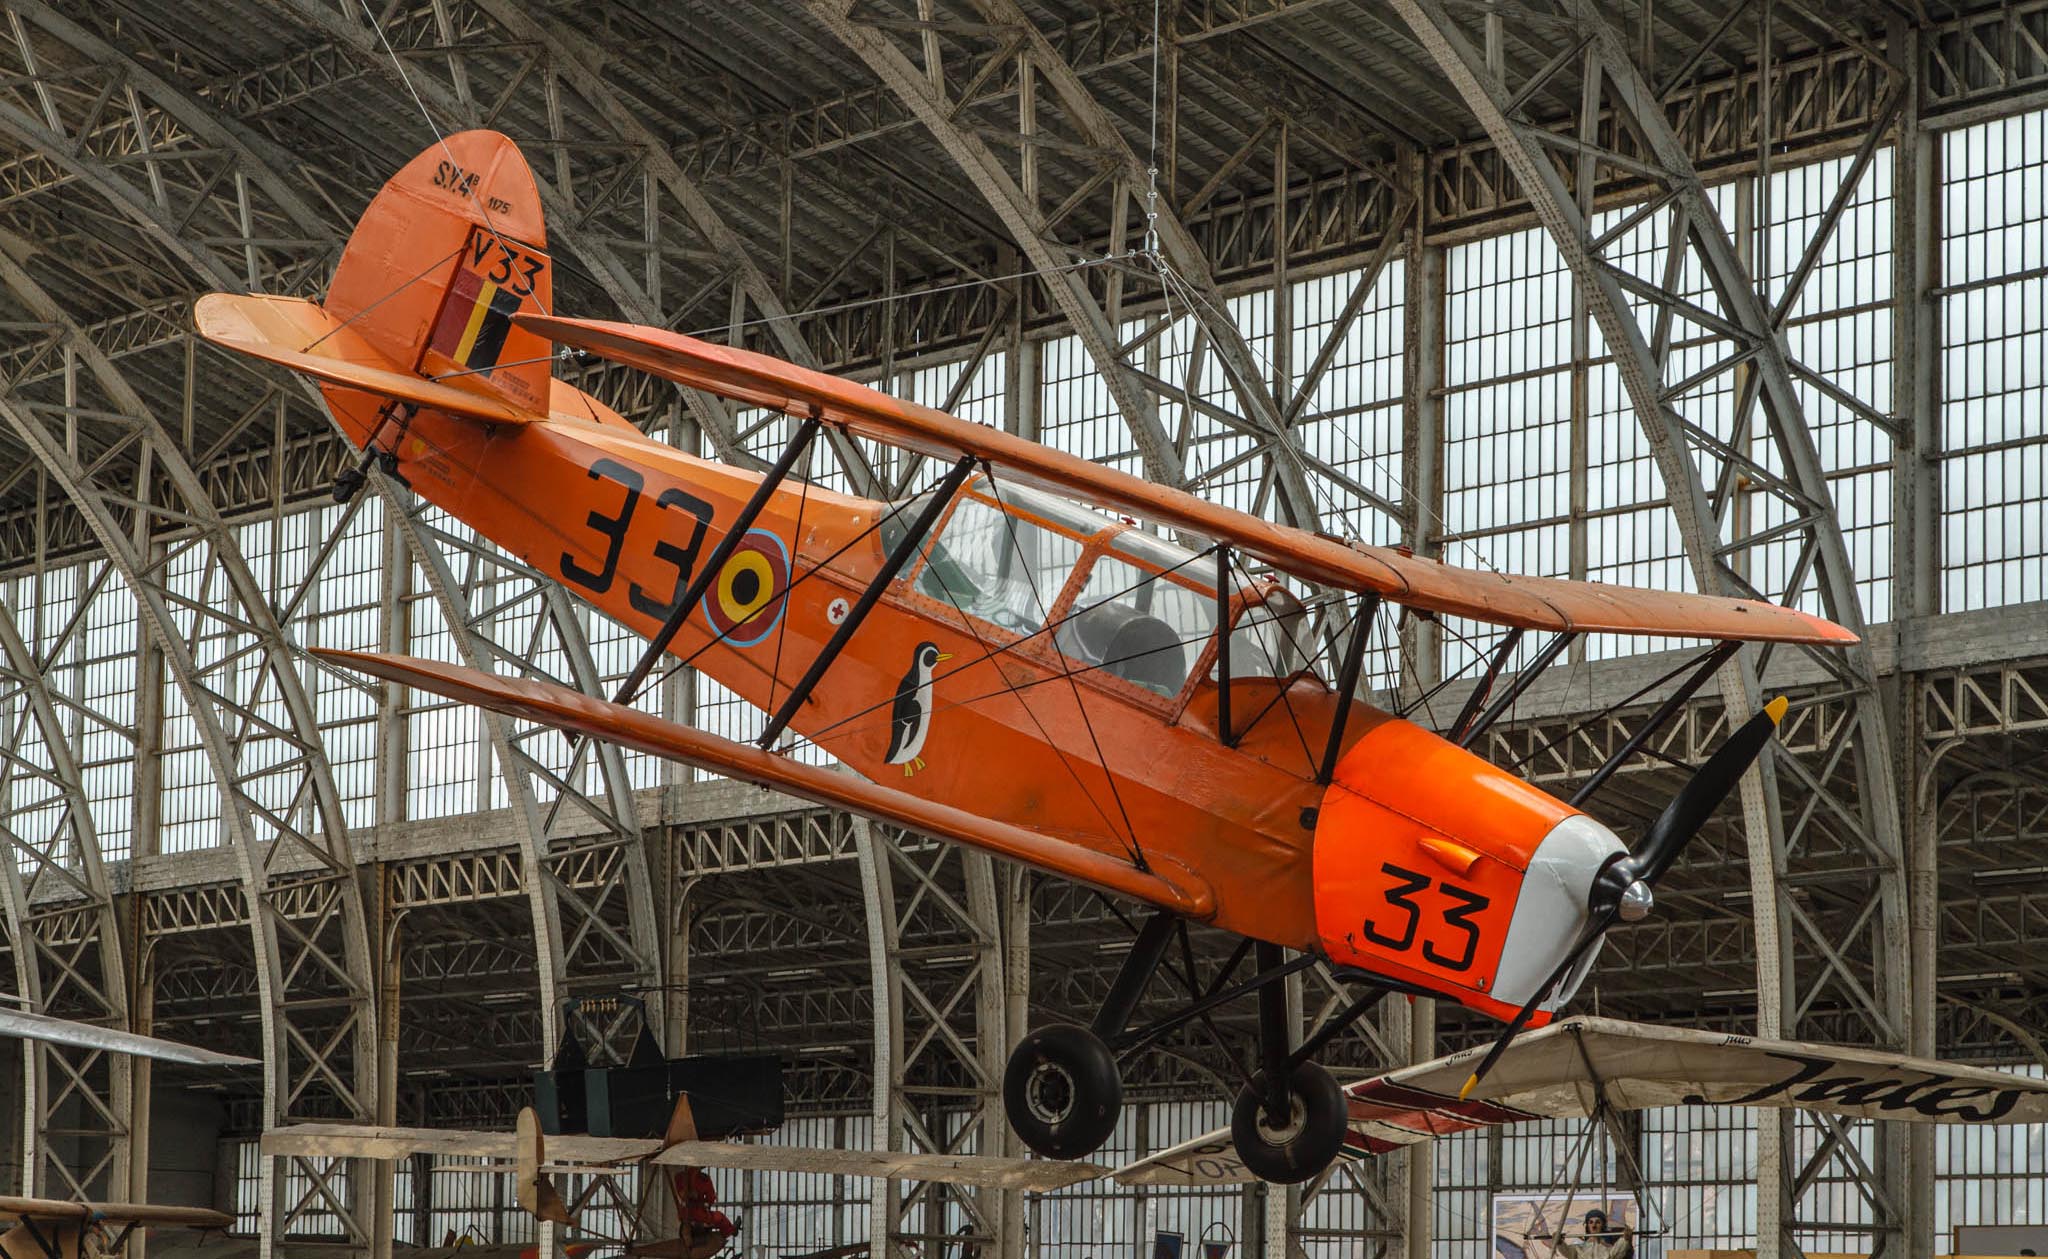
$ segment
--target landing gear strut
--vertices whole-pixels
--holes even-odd
[[[1028,1147],[1046,1157],[1068,1159],[1083,1157],[1100,1147],[1113,1131],[1121,1106],[1121,1085],[1116,1061],[1105,1042],[1090,1029],[1071,1024],[1053,1024],[1026,1035],[1013,1052],[1005,1071],[1003,1096],[1007,1115],[1014,1130]]]
[[[1246,1168],[1265,1181],[1286,1184],[1301,1183],[1325,1169],[1341,1151],[1349,1119],[1343,1091],[1326,1069],[1298,1054],[1291,1057],[1284,984],[1270,982],[1259,989],[1259,1028],[1262,1069],[1237,1095],[1231,1123],[1234,1148]],[[1280,947],[1262,942],[1256,946],[1262,973],[1282,964]]]
[[[1009,1059],[1004,1078],[1005,1110],[1012,1127],[1028,1147],[1049,1158],[1078,1158],[1096,1151],[1112,1132],[1121,1106],[1121,1084],[1115,1056],[1108,1042],[1120,1036],[1172,938],[1177,920],[1162,912],[1146,922],[1090,1029],[1062,1023],[1034,1031],[1020,1042]]]
[[[1025,1036],[1011,1056],[1004,1077],[1004,1104],[1012,1127],[1029,1148],[1046,1157],[1072,1159],[1095,1152],[1113,1131],[1122,1101],[1117,1058],[1143,1049],[1179,1026],[1236,997],[1258,993],[1261,1070],[1236,1098],[1232,1126],[1234,1145],[1244,1167],[1269,1182],[1300,1183],[1321,1172],[1341,1152],[1348,1123],[1348,1104],[1340,1085],[1310,1057],[1375,1004],[1382,992],[1371,990],[1327,1022],[1297,1048],[1291,1045],[1286,1016],[1285,978],[1314,963],[1307,954],[1288,960],[1279,945],[1257,943],[1258,972],[1247,981],[1226,988],[1230,976],[1254,944],[1245,940],[1213,984],[1174,1015],[1148,1026],[1125,1031],[1144,987],[1160,964],[1179,922],[1164,912],[1146,922],[1091,1027],[1056,1023]]]

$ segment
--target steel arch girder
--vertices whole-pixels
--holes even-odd
[[[1151,405],[1117,355],[1118,338],[1104,313],[1066,261],[1054,255],[1044,236],[1041,213],[1027,203],[1021,190],[983,138],[953,120],[949,102],[903,53],[877,31],[852,21],[850,0],[807,0],[807,7],[817,22],[860,59],[917,117],[994,209],[1053,297],[1063,316],[1082,342],[1124,420],[1153,479],[1180,488],[1187,484],[1185,467]]]
[[[564,957],[557,896],[547,866],[546,828],[527,773],[515,752],[508,722],[492,719],[493,744],[508,781],[520,784],[526,853],[534,860],[534,891],[544,899],[535,905],[535,934],[551,943],[546,955],[556,964],[542,1016],[545,1033],[552,1039]],[[388,526],[398,521],[451,626],[465,627],[456,637],[473,667],[488,667],[473,635],[473,616],[437,544],[423,532],[401,502],[385,487]],[[642,845],[628,842],[620,847],[630,871],[626,883],[630,929],[647,975],[657,975],[657,925]],[[543,595],[560,646],[570,660],[571,684],[594,695],[603,692],[581,624],[558,589]],[[572,230],[563,230],[579,253],[583,252],[619,304],[652,320],[655,315],[608,250],[591,246]],[[634,809],[621,756],[614,745],[598,744],[599,771],[615,828],[629,829],[635,826]],[[388,71],[389,63],[374,45],[375,35],[322,9],[293,0],[294,7],[355,54]],[[404,87],[418,89],[447,114],[474,122],[472,106],[425,75],[405,78]],[[716,403],[692,393],[701,420],[714,435],[730,429],[730,420]],[[559,196],[535,175],[552,213],[565,223],[571,221]],[[703,413],[707,403],[715,415]]]
[[[916,836],[902,836],[857,816],[851,823],[865,911],[873,1017],[872,1112],[877,1150],[904,1150],[916,1145],[935,1152],[952,1152],[940,1134],[931,1133],[911,1106],[905,1080],[913,1059],[935,1052],[947,1054],[982,1086],[978,1120],[983,1152],[1008,1149],[1009,1135],[1000,1097],[1002,1066],[1017,1031],[1009,1026],[1012,960],[1006,953],[995,865],[987,856]],[[966,1047],[944,1023],[969,997],[963,987],[937,1001],[919,991],[900,954],[907,917],[922,906],[965,928],[971,934],[969,974],[976,1043]],[[904,1211],[930,1195],[885,1178],[875,1180],[870,1218],[871,1244],[879,1256],[895,1259],[899,1252],[891,1244]],[[1000,1232],[995,1222],[1016,1216],[1015,1194],[983,1189],[960,1203],[978,1223]],[[965,903],[937,885],[939,871],[952,861],[958,861]],[[915,882],[905,906],[897,895],[896,876],[900,866]],[[994,1238],[1005,1255],[1021,1254],[1021,1240],[1012,1232]],[[936,863],[926,868],[905,849],[907,844],[936,853]],[[912,1039],[906,1015],[926,1025],[922,1034]],[[963,1125],[955,1140],[976,1130],[972,1121]]]
[[[581,914],[575,925],[579,936],[595,929],[603,931],[634,966],[637,980],[659,987],[659,933],[646,859],[625,769],[616,747],[596,743],[603,791],[598,799],[578,795],[578,803],[615,837],[601,848],[616,852],[623,874],[596,887],[598,904],[585,904],[555,869],[548,841],[561,800],[542,802],[533,780],[542,771],[521,746],[510,720],[494,714],[479,713],[523,821],[520,844],[526,893],[532,900],[536,935],[545,941],[548,1037],[556,1035],[555,1004],[566,993],[575,951],[563,929],[562,906],[571,905]],[[379,475],[388,515],[422,570],[465,663],[489,671],[495,658],[519,654],[507,645],[493,643],[479,627],[466,586],[448,562],[447,551],[419,517],[420,505]],[[525,597],[540,604],[542,619],[553,632],[555,647],[568,659],[568,684],[595,695],[603,689],[576,610],[564,592],[544,577],[507,558],[493,567],[533,587]],[[628,932],[621,938],[597,919],[602,900],[612,886],[624,890]],[[492,563],[487,544],[477,544],[471,555],[472,564]],[[659,1018],[660,1002],[650,1002]]]
[[[1662,390],[1662,375],[1614,273],[1597,258],[1583,213],[1552,161],[1513,114],[1513,98],[1450,17],[1441,0],[1394,0],[1397,11],[1468,103],[1508,164],[1575,277],[1609,347],[1661,474],[1690,560],[1701,589],[1740,592],[1721,558],[1718,528],[1684,426]],[[1864,621],[1838,519],[1790,370],[1785,345],[1683,147],[1619,39],[1588,0],[1566,0],[1592,53],[1586,111],[1596,109],[1602,82],[1616,114],[1627,118],[1661,169],[1671,196],[1686,218],[1689,239],[1730,320],[1750,343],[1763,405],[1794,494],[1823,509],[1801,511],[1802,531],[1816,557],[1820,591],[1830,614],[1860,633]],[[1876,964],[1882,987],[1868,1003],[1872,1021],[1902,1043],[1906,1035],[1906,886],[1886,708],[1867,643],[1849,648],[1837,669],[1856,704],[1851,738],[1866,837],[1878,865],[1875,893],[1884,921]],[[1811,921],[1796,915],[1781,881],[1788,831],[1772,777],[1746,776],[1742,792],[1754,904],[1772,909],[1756,915],[1759,1029],[1764,1035],[1789,1034],[1800,1013],[1785,932],[1802,928],[1832,959],[1834,951]],[[1759,1228],[1771,1253],[1793,1214],[1782,1210],[1783,1191],[1798,1186],[1782,1160],[1777,1127],[1765,1127],[1759,1149],[1759,1177],[1768,1187],[1760,1204]],[[1720,679],[1728,703],[1750,711],[1760,698],[1754,664],[1740,658]]]
[[[168,478],[181,497],[181,510],[205,538],[239,605],[241,626],[258,641],[263,662],[258,689],[272,688],[293,721],[306,784],[290,794],[313,814],[317,830],[310,834],[290,830],[288,820],[236,789],[241,773],[234,743],[228,737],[202,670],[182,639],[152,565],[120,527],[105,489],[26,409],[10,398],[5,418],[85,514],[110,561],[120,570],[181,688],[222,794],[222,819],[242,861],[245,888],[255,906],[267,905],[270,892],[309,866],[323,869],[338,891],[343,955],[340,966],[353,990],[357,1071],[356,1104],[374,1089],[374,1031],[367,940],[339,798],[317,735],[317,723],[284,631],[242,557],[231,531],[210,504],[195,473],[133,388],[49,295],[11,259],[0,253],[0,280],[42,319],[63,329],[94,378],[133,420],[156,469]],[[252,915],[266,979],[278,982],[266,992],[266,1008],[274,1000],[279,1026],[266,1028],[266,1042],[281,1055],[285,1047],[283,969],[269,912]],[[299,862],[279,865],[277,848],[287,840],[301,852]],[[276,832],[272,851],[264,851],[257,833],[266,825]],[[254,697],[219,696],[219,703],[254,708]],[[287,1105],[272,1092],[271,1107],[280,1119]],[[266,1079],[288,1059],[266,1066]]]
[[[375,1010],[367,929],[337,794],[319,739],[313,711],[289,654],[288,640],[189,462],[109,358],[17,262],[0,255],[0,268],[10,289],[46,323],[59,329],[121,412],[130,417],[154,467],[171,482],[237,597],[247,630],[260,641],[264,679],[293,722],[306,784],[292,799],[310,801],[318,834],[297,834],[237,789],[236,744],[228,739],[196,662],[178,637],[168,602],[147,578],[156,569],[123,532],[100,485],[22,407],[6,405],[6,420],[59,480],[109,557],[123,573],[186,701],[222,798],[222,819],[241,864],[258,966],[265,1047],[265,1108],[273,1122],[283,1118],[303,1088],[286,1078],[294,1039],[276,915],[268,907],[273,878],[276,854],[263,852],[257,830],[271,824],[326,870],[341,941],[339,962],[327,956],[314,935],[290,928],[305,957],[319,959],[309,974],[330,973],[348,989],[352,1080],[342,1080],[324,1062],[341,1041],[295,1037],[309,1064],[308,1084],[319,1074],[351,1110],[366,1117],[375,1091]],[[0,104],[0,132],[8,132],[74,176],[196,274],[227,288],[244,289],[248,281],[184,234],[168,207],[123,181],[110,164],[75,149],[44,123]],[[210,134],[242,164],[262,165],[236,137],[220,129]],[[265,1209],[271,1202],[266,1165]]]
[[[516,36],[545,46],[554,65],[565,74],[578,94],[601,115],[621,139],[638,147],[646,166],[682,208],[716,255],[731,266],[735,280],[762,314],[784,357],[814,370],[822,366],[817,354],[799,331],[781,296],[745,245],[694,180],[687,175],[664,142],[618,96],[601,74],[602,56],[576,30],[553,18],[534,15],[523,0],[474,0],[493,20]],[[826,434],[858,493],[878,494],[876,474],[858,445],[839,429]],[[652,322],[667,325],[646,295],[635,288],[631,304],[614,294],[624,307],[640,306],[652,314]],[[590,248],[608,249],[585,242],[576,247],[588,257]],[[645,212],[654,216],[657,207],[648,206]]]
[[[1196,294],[1197,308],[1191,313],[1206,332],[1248,420],[1263,433],[1267,460],[1295,526],[1321,531],[1323,516],[1308,482],[1281,400],[1275,397],[1265,370],[1225,305],[1207,258],[1170,203],[1153,206],[1152,222],[1167,260]],[[1105,110],[1071,66],[1015,0],[973,0],[988,22],[1023,33],[1032,58],[1023,72],[1043,74],[1084,136],[1122,171],[1127,187],[1116,195],[1129,197],[1151,177]],[[1097,364],[1106,377],[1112,368]]]
[[[180,124],[235,155],[252,179],[262,184],[303,233],[339,248],[331,226],[294,192],[290,182],[275,171],[276,155],[263,155],[259,139],[162,80],[52,13],[44,23],[52,32],[95,58],[120,58],[124,74],[148,85],[153,99]],[[247,286],[201,246],[186,247],[173,226],[157,215],[146,197],[136,194],[111,173],[80,169],[74,173],[98,177],[91,184],[152,234],[178,247],[177,256],[208,279],[230,289]],[[628,871],[624,884],[631,932],[644,966],[652,966],[656,931],[643,848],[637,842],[620,845]],[[570,665],[574,683],[597,694],[602,689],[581,627],[559,590],[546,594],[550,616]],[[618,749],[600,744],[597,753],[607,801],[618,826],[633,827],[633,804]],[[436,592],[453,611],[454,623],[468,624],[467,609],[451,587]],[[446,563],[422,564],[438,586],[447,575]],[[531,831],[535,852],[545,854],[544,828]],[[516,762],[507,762],[508,775],[526,781]]]
[[[509,718],[489,710],[479,710],[479,718],[488,733],[524,824],[517,828],[521,841],[522,879],[536,935],[535,962],[544,1053],[549,1050],[559,1035],[558,1019],[562,988],[563,947],[559,906],[549,887],[545,834],[530,782],[513,749]],[[475,636],[467,600],[439,547],[425,534],[404,494],[379,470],[372,477],[386,505],[386,527],[398,529],[409,552],[428,577],[430,588],[465,664],[488,671],[490,665]]]
[[[233,153],[276,198],[306,235],[340,244],[325,221],[291,191],[291,184],[273,171],[261,155],[249,153],[251,138],[168,85],[156,83],[152,89],[184,125],[203,132],[210,141]],[[80,169],[87,182],[199,274],[226,288],[247,288],[259,277],[234,274],[202,247],[187,244],[151,203],[109,172]],[[644,970],[654,966],[656,929],[642,845],[635,841],[621,844],[622,858],[629,870],[623,882],[630,928]],[[580,626],[558,592],[550,597],[554,622],[578,685],[601,690]],[[541,859],[533,884],[549,912],[536,920],[536,933],[557,943],[547,956],[560,959],[560,931],[547,928],[560,922],[545,860],[544,832],[535,810],[528,813],[530,846]],[[634,815],[620,756],[615,748],[602,744],[596,753],[610,806],[622,825],[632,826]],[[446,585],[446,564],[423,562],[447,607],[455,609],[453,588]],[[360,894],[351,875],[343,892],[353,921],[360,922]],[[367,1066],[376,1062],[374,1051],[361,1043],[375,1038],[371,1028],[359,1028],[358,1062]],[[367,1079],[356,1100],[357,1110],[374,1105],[375,1083]],[[508,776],[526,785],[525,773],[510,757],[505,760]],[[543,1025],[552,1028],[556,1002],[549,999],[543,1012]],[[451,624],[467,624],[467,608],[451,611]],[[263,1194],[266,1212],[276,1206],[272,1193]],[[270,1038],[273,1045],[283,1045],[282,1035]],[[101,56],[111,51],[100,47],[90,51]],[[721,409],[714,420],[728,423]],[[52,136],[37,136],[47,146]],[[617,294],[625,305],[629,300],[625,294]],[[708,425],[715,435],[718,423]],[[86,166],[73,158],[73,166]],[[600,262],[599,273],[608,274]]]
[[[244,892],[250,901],[264,1023],[267,1108],[279,1120],[285,1114],[280,1075],[288,1041],[274,916],[267,907],[267,856],[252,832],[252,804],[232,789],[238,774],[235,755],[189,651],[185,649],[165,599],[147,583],[149,568],[124,536],[101,491],[61,447],[48,440],[35,420],[9,401],[0,401],[0,414],[43,463],[84,514],[107,555],[128,580],[149,633],[163,649],[201,734],[203,747],[223,796],[223,821],[240,860]],[[371,1013],[366,1007],[354,1016],[360,1030]],[[331,876],[353,884],[353,870]]]
[[[0,602],[0,670],[26,704],[22,720],[10,723],[9,739],[33,720],[50,761],[48,779],[63,797],[64,820],[54,831],[67,838],[77,856],[77,874],[66,869],[54,844],[26,843],[11,824],[3,825],[9,851],[0,857],[0,890],[12,937],[18,993],[41,1010],[48,999],[43,958],[48,946],[42,938],[35,909],[41,885],[52,880],[76,894],[61,898],[66,915],[81,914],[93,925],[90,945],[98,962],[97,983],[89,983],[75,962],[58,959],[56,982],[93,999],[88,1016],[131,1031],[125,951],[86,793],[68,735],[49,692],[45,670],[18,633],[14,609]],[[53,1061],[62,1055],[81,1060],[63,1069],[81,1088],[97,1059],[107,1073],[107,1095],[94,1103],[107,1120],[108,1149],[102,1168],[113,1196],[130,1191],[131,1145],[132,1064],[114,1056],[24,1042],[24,1103],[33,1109],[34,1123],[25,1126],[21,1190],[27,1196],[48,1196],[42,1167],[50,1136],[49,1094]],[[67,1187],[78,1196],[91,1197],[95,1173]],[[8,781],[29,761],[10,747]],[[32,871],[25,881],[22,874],[24,859]]]
[[[1583,288],[1657,458],[1696,577],[1705,589],[1730,590],[1730,579],[1720,566],[1718,530],[1679,419],[1663,397],[1660,371],[1612,273],[1593,256],[1584,218],[1556,169],[1509,116],[1506,93],[1437,0],[1396,0],[1397,7],[1470,104],[1518,175],[1560,251]],[[1657,147],[1658,159],[1675,166],[1670,176],[1692,210],[1693,233],[1720,288],[1729,294],[1733,317],[1767,345],[1778,340],[1704,193],[1703,185],[1658,117],[1636,120],[1645,132],[1663,131],[1671,144]],[[1856,747],[1872,834],[1881,855],[1898,856],[1897,818],[1882,805],[1891,795],[1889,744],[1867,644],[1844,652],[1847,674],[1865,685],[1858,708]],[[1776,356],[1757,356],[1777,440],[1786,453],[1798,490],[1813,502],[1829,502],[1827,487],[1780,350]],[[1820,549],[1818,565],[1830,611],[1859,631],[1862,621],[1838,521],[1825,512],[1809,516],[1806,527]],[[1730,703],[1753,708],[1759,692],[1752,673],[1734,690],[1723,673]],[[1778,859],[1752,837],[1752,861],[1767,868]],[[1635,77],[1624,50],[1607,49],[1623,60],[1611,73],[1622,80]],[[1581,7],[1581,23],[1602,33],[1606,27]]]

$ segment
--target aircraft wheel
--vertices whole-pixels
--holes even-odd
[[[1239,1093],[1233,1109],[1232,1128],[1234,1147],[1245,1167],[1263,1180],[1290,1185],[1306,1181],[1326,1168],[1341,1151],[1348,1123],[1348,1106],[1342,1089],[1328,1071],[1314,1062],[1305,1062],[1294,1068],[1289,1078],[1289,1113],[1282,1123],[1275,1124],[1267,1114],[1263,1072]]]
[[[1115,1059],[1102,1039],[1087,1028],[1070,1024],[1054,1024],[1032,1031],[1021,1040],[1008,1061],[1004,1078],[1004,1103],[1011,1126],[1028,1147],[1047,1158],[1072,1159],[1091,1154],[1105,1142],[1114,1128],[1121,1106],[1121,1084]]]

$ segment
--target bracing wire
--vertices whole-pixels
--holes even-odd
[[[1158,251],[1157,211],[1159,170],[1158,156],[1160,121],[1160,73],[1163,0],[1154,0],[1152,20],[1149,137],[1147,170],[1148,182],[1146,213],[1145,253],[1156,258]],[[1118,240],[1116,247],[1121,248],[1124,242]]]
[[[443,133],[429,111],[419,91],[367,0],[357,0],[364,15],[390,60],[397,75],[406,88],[444,155],[452,165],[458,165]],[[463,194],[478,209],[486,228],[497,242],[508,254],[516,253],[496,226],[487,206],[474,187]],[[543,307],[543,313],[552,314]]]

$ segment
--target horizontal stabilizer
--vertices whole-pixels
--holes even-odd
[[[1154,857],[1154,870],[1140,870],[1128,861],[1063,838],[991,819],[883,786],[854,775],[804,763],[547,682],[505,678],[463,667],[402,656],[334,650],[315,650],[322,659],[392,681],[545,725],[602,739],[919,832],[975,848],[1191,918],[1205,920],[1214,913],[1214,892],[1193,873],[1175,865],[1166,875],[1167,858]]]
[[[1695,1104],[1810,1110],[1846,1117],[1966,1125],[2039,1123],[2048,1120],[2048,1081],[1870,1049],[1760,1039],[1591,1017],[1573,1017],[1513,1041],[1470,1097],[1460,1100],[1460,1088],[1488,1047],[1481,1046],[1346,1085],[1350,1122],[1345,1151],[1353,1155],[1381,1153],[1472,1129],[1538,1120],[1590,1118],[1601,1102],[1617,1111]],[[1228,1130],[1218,1130],[1116,1171],[1123,1183],[1175,1185],[1247,1182],[1256,1178],[1237,1160]]]
[[[314,303],[300,299],[215,293],[200,298],[194,310],[199,334],[226,350],[271,362],[333,385],[365,391],[422,407],[493,424],[523,425],[545,417],[486,392],[424,378],[391,362],[355,330]]]
[[[86,1023],[82,1023],[19,1010],[0,1008],[0,1035],[198,1066],[219,1067],[261,1066],[258,1060],[218,1052],[181,1043]]]
[[[1858,641],[1852,632],[1821,617],[1765,602],[1554,578],[1526,577],[1460,568],[1398,550],[1345,541],[1274,523],[1005,432],[783,360],[659,329],[614,322],[522,314],[513,321],[528,331],[684,384],[756,406],[819,419],[861,437],[951,461],[965,454],[990,463],[1009,479],[1111,510],[1222,541],[1287,573],[1321,584],[1376,593],[1404,606],[1529,629],[1840,646]]]

